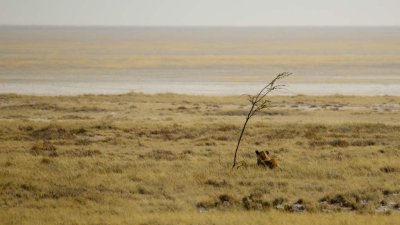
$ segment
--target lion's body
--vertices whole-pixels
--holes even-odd
[[[267,166],[271,169],[273,169],[277,167],[278,167],[278,165],[277,160],[273,158],[273,159],[270,160],[266,162]]]
[[[273,158],[271,159],[269,156],[269,152],[267,151],[262,151],[260,152],[256,150],[257,160],[257,165],[267,167],[271,169],[276,168],[278,165],[277,160]]]

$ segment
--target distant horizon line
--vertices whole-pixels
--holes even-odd
[[[400,25],[49,25],[27,24],[0,24],[0,27],[49,27],[60,28],[64,27],[85,28],[116,28],[120,27],[145,28],[400,28]]]

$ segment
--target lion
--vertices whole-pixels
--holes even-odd
[[[257,165],[267,167],[271,169],[273,169],[277,167],[278,165],[277,160],[273,158],[271,159],[268,151],[263,151],[259,152],[257,149],[255,152],[257,156]]]

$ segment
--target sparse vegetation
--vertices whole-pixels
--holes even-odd
[[[400,220],[400,168],[398,164],[400,157],[400,121],[400,97],[302,96],[272,96],[271,114],[260,114],[247,129],[241,148],[247,149],[238,153],[246,165],[231,173],[232,150],[243,121],[242,113],[225,114],[237,110],[247,111],[245,99],[237,101],[238,97],[212,97],[165,94],[155,95],[128,94],[124,95],[90,95],[70,97],[41,97],[10,95],[0,95],[0,218],[2,224],[260,224],[273,220],[277,224],[394,224]],[[254,152],[255,147],[261,150],[267,149],[280,160],[280,170],[267,170],[257,167]],[[379,110],[388,107],[390,101],[390,110]]]

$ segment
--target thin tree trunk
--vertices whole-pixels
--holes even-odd
[[[251,116],[250,116],[254,108],[254,105],[253,105],[246,118],[246,120],[241,131],[241,133],[239,137],[235,152],[234,157],[233,164],[232,168],[234,168],[236,164],[237,153],[239,148],[240,143],[246,127],[249,120]]]

